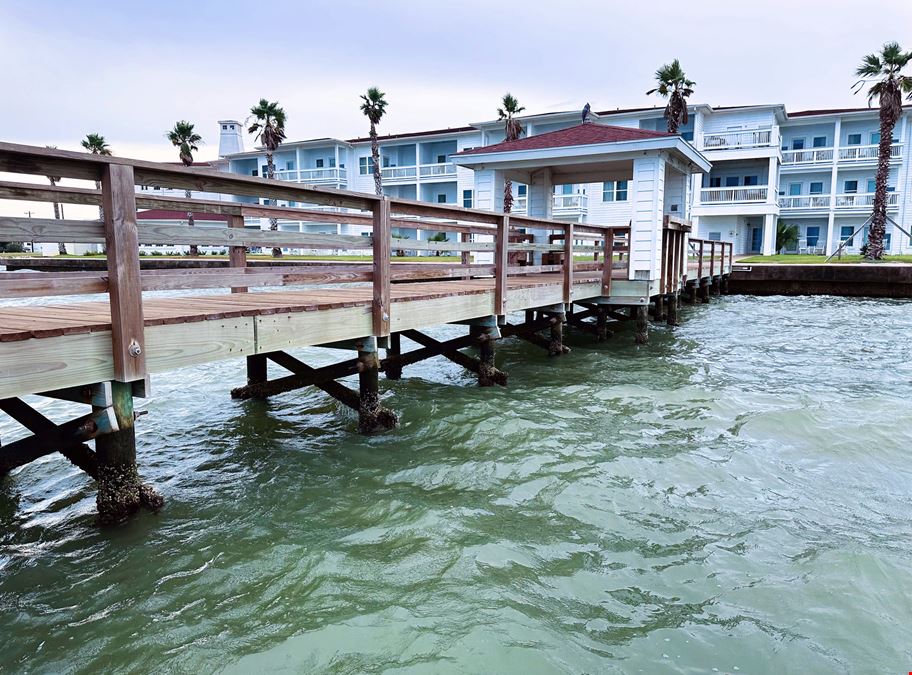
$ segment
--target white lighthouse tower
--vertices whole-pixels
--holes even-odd
[[[219,138],[219,146],[218,153],[219,157],[224,157],[227,155],[244,151],[243,135],[241,122],[235,120],[221,120],[218,122],[220,131]]]

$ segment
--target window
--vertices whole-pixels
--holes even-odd
[[[262,165],[261,168],[261,175],[265,177],[268,176],[268,166],[266,165]]]
[[[844,193],[851,194],[857,193],[858,189],[858,180],[846,180],[844,183]]]
[[[721,241],[721,232],[709,232],[707,236],[709,241]]]
[[[814,148],[819,148],[826,147],[827,143],[827,136],[815,136],[812,143]]]
[[[721,187],[721,177],[710,177],[710,187],[713,188],[717,188]]]
[[[383,156],[382,159],[382,167],[387,168],[391,166],[390,160],[390,156]]]
[[[881,137],[881,136],[879,132],[872,132],[870,135],[870,143],[871,145],[875,145],[879,144]]]
[[[258,170],[256,169],[252,169],[251,172],[251,176],[258,176]]]
[[[526,197],[527,193],[527,185],[523,184],[519,184],[517,188],[517,193],[518,197]]]
[[[336,166],[336,162],[335,158],[329,158],[328,163],[329,161],[329,167],[331,168],[335,168]]]
[[[845,243],[849,247],[854,247],[854,239],[852,236],[855,229],[853,226],[841,226],[840,231],[840,240]]]
[[[687,141],[693,141],[694,137],[694,132],[692,131],[685,131],[681,132],[681,138]]]
[[[227,125],[223,124],[222,126],[222,130],[227,130]]]
[[[876,190],[876,180],[874,179],[870,179],[868,180],[867,181],[867,186],[866,184],[867,193],[874,193]]]
[[[295,169],[295,162],[290,160],[287,160],[285,164],[285,169],[289,171],[291,171]]]
[[[856,134],[849,134],[847,138],[847,145],[861,145],[861,133]]]
[[[814,195],[818,195],[823,194],[823,182],[811,182],[809,188],[809,194]]]
[[[446,155],[444,154],[438,154],[436,158],[436,163],[441,164],[446,163]]]
[[[725,178],[725,187],[735,187],[739,185],[739,177],[735,176],[729,176]]]
[[[888,252],[890,251],[891,237],[891,232],[885,232],[883,238],[883,244],[884,250]]]
[[[802,188],[802,183],[789,183],[789,196],[800,196]]]
[[[624,180],[620,180],[618,181],[608,181],[603,183],[603,202],[627,201],[628,197],[628,181]]]
[[[816,247],[818,243],[820,236],[820,226],[808,226],[806,229],[806,235],[807,245],[810,247]]]
[[[322,158],[318,158],[315,162],[315,167],[318,168],[323,168],[324,166],[324,161]]]
[[[447,202],[447,195],[445,194],[438,194],[437,197],[437,203],[440,204],[446,204]]]
[[[462,195],[462,204],[464,208],[473,208],[473,190],[469,189],[464,189]]]
[[[805,138],[793,138],[792,141],[792,150],[800,150],[804,149],[805,145]]]
[[[359,157],[359,175],[367,175],[373,172],[373,160],[371,156],[365,157]]]
[[[758,176],[744,176],[744,186],[756,186],[759,184],[758,180]]]
[[[557,188],[557,193],[565,195],[573,195],[573,184],[563,184]]]

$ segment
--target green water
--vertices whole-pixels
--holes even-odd
[[[679,329],[654,328],[650,346],[636,349],[627,325],[606,345],[575,332],[569,338],[573,353],[551,361],[537,348],[510,340],[499,347],[498,364],[512,377],[509,389],[479,390],[459,367],[436,359],[406,369],[403,381],[382,383],[388,405],[402,414],[400,430],[366,439],[354,433],[355,420],[325,396],[307,389],[267,402],[232,402],[227,392],[244,378],[237,361],[158,376],[138,424],[141,471],[167,499],[166,510],[106,531],[95,527],[93,484],[59,457],[49,457],[0,482],[0,670],[7,672],[147,672],[518,673],[897,673],[912,670],[912,370],[910,302],[822,298],[731,298],[687,310]],[[6,442],[20,432],[4,418],[0,432]],[[42,408],[57,419],[71,411],[62,403]]]

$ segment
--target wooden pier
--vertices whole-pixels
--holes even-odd
[[[505,385],[508,376],[495,367],[495,343],[511,335],[530,341],[554,357],[565,353],[563,331],[566,324],[606,340],[610,321],[634,321],[637,342],[648,340],[648,314],[676,325],[681,302],[699,302],[723,291],[732,263],[731,243],[691,239],[689,223],[667,216],[656,218],[662,267],[659,279],[636,279],[629,266],[630,225],[568,223],[320,188],[148,162],[0,143],[0,172],[100,181],[102,190],[0,181],[0,199],[51,202],[102,207],[103,220],[52,220],[0,216],[0,241],[103,243],[107,252],[106,271],[0,272],[0,299],[41,298],[41,304],[4,303],[0,308],[0,409],[33,434],[0,447],[0,475],[58,450],[98,481],[98,510],[103,523],[121,520],[142,505],[157,509],[162,499],[140,481],[136,465],[133,400],[149,391],[150,375],[218,360],[244,358],[245,368],[231,394],[236,398],[260,398],[314,385],[358,412],[361,432],[395,427],[397,416],[381,404],[379,372],[395,380],[408,365],[441,354],[477,374],[480,386]],[[220,245],[231,251],[229,268],[140,270],[139,244]],[[364,251],[371,263],[247,266],[247,248],[276,246],[321,251]],[[158,208],[228,215],[227,229],[171,225],[137,226],[136,208]],[[245,217],[370,226],[371,236],[329,235],[244,228]],[[58,426],[21,399],[31,393],[90,405],[85,416]],[[352,359],[315,369],[286,351],[310,345],[352,350]],[[233,195],[238,201],[208,201],[137,194],[136,184]],[[460,264],[412,263],[391,256],[397,250],[460,252]],[[439,242],[395,237],[396,227],[457,234],[458,241]],[[445,323],[466,325],[466,335],[442,343],[422,332]],[[225,293],[175,297],[143,296],[150,291],[225,289]],[[108,295],[95,302],[64,302],[54,296]],[[288,371],[284,377],[267,379],[267,360]],[[546,241],[529,241],[526,228],[549,232]],[[401,336],[420,344],[418,349],[402,352]],[[337,380],[358,374],[357,391]],[[275,205],[278,200],[313,206],[302,208]],[[532,253],[541,253],[541,264],[530,264]]]

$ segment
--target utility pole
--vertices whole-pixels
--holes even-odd
[[[31,219],[34,212],[30,210],[28,210],[25,212],[28,218]],[[34,254],[34,241],[30,242],[31,253]]]

